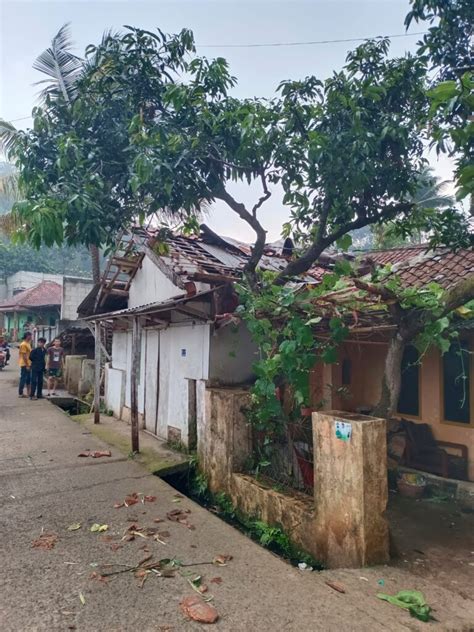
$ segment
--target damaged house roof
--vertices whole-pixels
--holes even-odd
[[[21,291],[10,298],[0,302],[0,312],[25,311],[36,308],[42,308],[56,306],[60,307],[62,300],[62,287],[58,283],[51,281],[44,281],[31,288]]]

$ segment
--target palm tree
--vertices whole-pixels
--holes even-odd
[[[77,82],[85,66],[84,60],[78,57],[71,52],[73,45],[71,40],[69,24],[64,24],[52,39],[51,46],[40,54],[32,67],[48,77],[39,81],[36,85],[46,84],[40,94],[40,100],[42,107],[47,109],[52,100],[61,99],[71,108],[76,95]],[[8,158],[13,161],[15,157],[15,146],[22,133],[16,129],[10,123],[0,120],[0,147]],[[100,257],[99,248],[95,245],[90,245],[93,278],[96,283],[100,283]],[[0,229],[3,225],[4,230],[11,225],[11,220],[6,215],[0,222]],[[16,199],[19,193],[18,180],[12,176],[15,183]],[[12,179],[9,185],[12,186]]]
[[[455,201],[454,197],[449,193],[449,189],[452,183],[448,180],[441,181],[435,176],[431,167],[425,166],[419,174],[419,183],[416,191],[411,200],[419,209],[437,209],[442,210],[454,205]],[[371,248],[387,248],[411,244],[421,244],[426,236],[420,231],[416,231],[407,239],[394,235],[392,228],[389,224],[369,226],[354,232],[353,240],[359,247],[364,249]]]

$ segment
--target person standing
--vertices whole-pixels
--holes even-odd
[[[20,369],[19,392],[19,398],[25,398],[24,390],[26,386],[28,395],[30,394],[31,374],[31,364],[30,355],[32,350],[31,345],[32,334],[28,332],[23,335],[22,341],[19,347],[19,363]]]
[[[38,346],[30,353],[31,367],[31,382],[30,399],[43,399],[42,391],[44,375],[46,367],[46,356],[47,352],[45,348],[46,339],[41,337],[38,340]]]
[[[64,350],[61,346],[61,342],[59,338],[54,338],[53,345],[48,348],[47,355],[48,385],[48,397],[51,397],[51,389],[52,391],[52,395],[56,395],[56,391],[58,379],[61,375],[64,363]]]

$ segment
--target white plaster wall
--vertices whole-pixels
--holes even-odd
[[[125,399],[125,372],[121,370],[115,369],[110,367],[106,367],[106,390],[105,397],[107,409],[112,410],[114,414],[117,418],[120,418],[122,413],[122,409]]]
[[[61,312],[61,320],[77,320],[78,318],[77,309],[79,305],[90,292],[94,284],[92,280],[88,279],[73,278],[64,276]]]
[[[141,269],[139,269],[130,287],[128,306],[130,308],[139,306],[150,303],[164,301],[183,293],[182,289],[172,283],[158,268],[147,255],[143,260]]]
[[[115,331],[113,335],[112,342],[112,367],[116,369],[127,370],[127,339],[128,335],[126,331],[122,332]]]
[[[160,392],[158,412],[158,435],[166,440],[168,433],[168,425],[181,429],[182,441],[187,444],[188,426],[188,383],[186,379],[207,380],[209,372],[209,340],[210,328],[208,324],[173,326],[160,331]],[[202,400],[204,387],[200,385],[197,389],[198,400]]]

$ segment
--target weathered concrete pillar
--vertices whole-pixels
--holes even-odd
[[[389,558],[389,530],[384,514],[388,498],[386,454],[386,420],[339,411],[313,413],[314,463],[314,492],[316,516],[316,538],[319,558],[329,567],[356,567],[386,562]]]
[[[229,491],[232,473],[242,471],[251,449],[251,430],[242,410],[249,402],[249,395],[247,390],[236,388],[207,388],[205,395],[205,415],[198,425],[197,448],[200,467],[207,478],[209,487],[212,492]]]
[[[88,357],[84,355],[78,355],[74,356],[70,355],[65,357],[65,373],[64,380],[65,386],[69,393],[77,396],[79,387],[79,382],[81,378],[82,368],[82,363]]]

